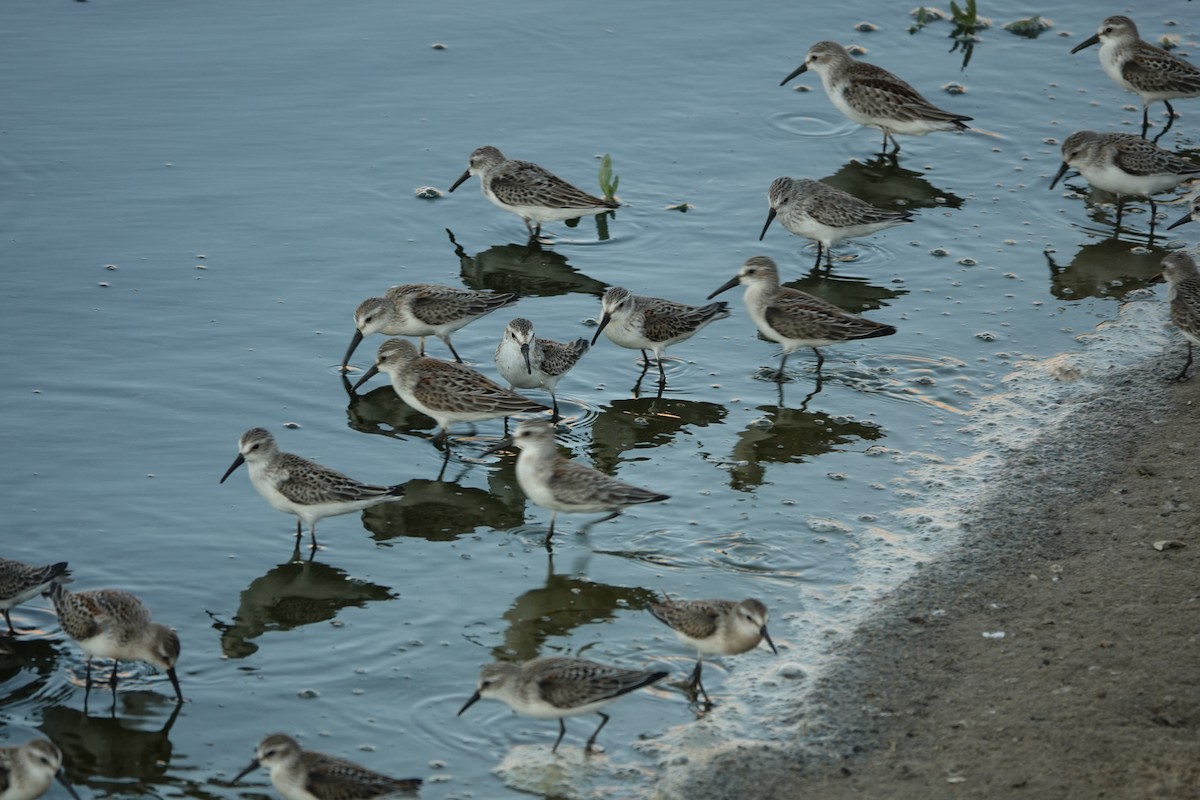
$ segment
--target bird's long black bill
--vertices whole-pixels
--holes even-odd
[[[520,350],[527,368],[528,375],[533,373],[532,369],[530,353],[530,345],[527,343],[521,345]]]
[[[448,191],[452,192],[470,177],[470,170],[468,169],[451,185]]]
[[[180,703],[184,702],[180,684],[177,676],[176,669],[173,667],[167,670],[167,674],[173,686],[177,696],[177,701]]]
[[[1065,174],[1070,169],[1070,165],[1068,163],[1064,162],[1054,177],[1049,187],[1052,191],[1058,182]]]
[[[460,716],[473,705],[481,699],[481,693],[477,690],[468,700],[456,714]]]
[[[765,624],[760,631],[762,637],[766,641],[773,653],[773,654],[778,655],[777,649],[768,633]]]
[[[513,436],[507,436],[495,445],[486,449],[481,455],[489,455],[504,450],[511,449],[513,445]]]
[[[257,758],[255,758],[240,772],[233,778],[232,783],[236,784],[245,776],[260,766],[260,764]]]
[[[341,365],[344,370],[347,366],[349,361],[356,349],[363,339],[363,335],[360,330],[356,330],[348,349],[345,354]]]
[[[711,299],[720,294],[738,285],[739,283],[739,277],[735,276],[717,289],[708,295],[706,299]]]
[[[357,391],[359,387],[377,374],[379,369],[374,365],[368,369],[352,387],[352,391]]]
[[[780,86],[786,85],[792,79],[807,71],[807,62],[799,66],[784,79],[781,81]]]
[[[767,230],[777,214],[776,210],[772,206],[769,210],[767,218],[760,234],[759,240],[761,241],[764,237]]]
[[[72,785],[65,776],[65,772],[60,768],[56,774],[56,777],[59,782],[69,793],[76,800],[80,800],[79,796]]]
[[[1185,224],[1192,220],[1191,213],[1189,212],[1166,228],[1167,230],[1171,230],[1175,228]]]
[[[223,484],[228,477],[240,466],[244,463],[245,460],[243,455],[239,453],[231,465],[220,479],[219,483]]]
[[[1099,33],[1093,35],[1070,50],[1071,54],[1074,54],[1086,48],[1099,43],[1100,42]]]
[[[605,328],[611,322],[611,315],[605,314],[602,318],[590,343],[590,346],[594,346]]]

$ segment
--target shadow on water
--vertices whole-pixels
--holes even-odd
[[[405,483],[405,496],[401,501],[379,505],[363,511],[363,524],[372,534],[374,541],[381,542],[404,537],[444,542],[475,533],[479,528],[505,530],[520,526],[524,522],[525,498],[519,491],[497,494],[485,489],[463,486],[455,482],[424,479],[413,479]],[[509,476],[508,484],[515,485],[511,461],[502,460],[492,472],[508,470]]]
[[[412,408],[402,401],[388,382],[364,394],[357,394],[352,390],[350,381],[343,377],[343,385],[348,395],[347,414],[348,426],[355,431],[386,436],[390,438],[400,438],[405,435],[423,436],[423,432],[432,432],[436,427],[436,422],[431,418]]]
[[[241,592],[238,608],[231,623],[224,623],[213,615],[214,627],[219,631],[222,653],[228,658],[244,658],[258,651],[258,646],[251,641],[270,631],[285,631],[302,626],[334,619],[341,610],[348,607],[363,607],[369,602],[388,600],[398,597],[389,588],[351,577],[343,570],[315,561],[290,561],[279,565],[253,581]]]
[[[553,250],[544,248],[535,240],[522,244],[493,245],[471,257],[456,240],[452,231],[447,228],[446,232],[460,261],[462,278],[465,285],[471,289],[515,292],[523,296],[553,296],[574,293],[590,294],[598,297],[602,296],[608,285],[583,274],[568,264],[566,257]]]
[[[891,286],[882,286],[869,283],[866,278],[838,276],[824,271],[810,274],[796,280],[787,282],[785,286],[803,291],[853,313],[859,313],[891,305],[894,300],[908,294],[908,290],[898,284]]]
[[[754,421],[739,433],[731,455],[734,465],[730,471],[732,488],[739,491],[751,491],[765,482],[766,464],[800,463],[829,452],[837,451],[856,441],[871,441],[883,438],[884,434],[877,426],[851,421],[834,421],[828,413],[766,405],[757,407],[765,415]]]
[[[28,632],[14,638],[4,637],[3,642],[4,647],[0,650],[0,708],[20,705],[27,701],[33,701],[42,694],[55,672],[57,665],[57,653],[53,641],[42,638],[30,638]]]
[[[595,418],[592,428],[593,439],[590,448],[590,454],[596,468],[612,475],[622,461],[621,454],[635,448],[655,447],[671,443],[687,426],[705,427],[721,421],[728,412],[722,405],[692,400],[654,397],[614,400]]]
[[[115,791],[128,796],[164,796],[159,787],[176,784],[177,780],[167,780],[173,753],[170,732],[183,706],[150,692],[128,692],[121,695],[128,716],[118,717],[106,715],[90,716],[77,709],[61,706],[45,708],[41,730],[63,750],[67,775],[73,783],[87,785],[98,791]],[[165,722],[152,729],[136,726],[154,716],[159,706],[173,707]],[[195,797],[208,796],[187,791],[186,796]],[[110,785],[97,779],[114,779]]]
[[[519,595],[501,617],[507,624],[502,644],[493,648],[493,656],[499,660],[526,660],[539,656],[545,642],[552,637],[561,637],[582,626],[614,619],[618,611],[644,608],[658,596],[648,589],[596,583],[582,576],[589,555],[582,558],[576,569],[563,573],[555,573],[552,553],[548,558],[546,579],[543,586],[531,589]]]
[[[901,167],[895,157],[879,156],[868,161],[853,159],[822,181],[845,191],[877,207],[898,210],[910,210],[922,208],[960,208],[965,200],[952,193],[942,191],[927,180],[924,173]]]
[[[1119,299],[1131,291],[1145,287],[1149,278],[1161,271],[1161,261],[1169,251],[1159,248],[1148,249],[1140,246],[1135,252],[1135,245],[1117,238],[1108,238],[1080,247],[1068,263],[1060,266],[1052,252],[1044,253],[1050,272],[1050,293],[1059,300],[1079,300],[1090,297],[1109,297]]]

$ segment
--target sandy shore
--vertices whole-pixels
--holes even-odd
[[[664,781],[660,796],[672,798],[822,798],[1200,798],[1200,499],[1196,492],[1200,461],[1200,377],[1182,385],[1169,382],[1181,364],[1183,344],[1178,340],[1161,358],[1108,377],[1059,425],[1008,459],[976,506],[966,510],[967,534],[958,545],[903,584],[836,654],[836,665],[817,681],[802,716],[803,741],[791,745],[731,744],[708,760],[710,768],[681,770]],[[1163,539],[1186,546],[1155,549]]]

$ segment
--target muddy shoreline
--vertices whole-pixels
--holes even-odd
[[[730,743],[696,765],[669,770],[656,796],[667,798],[940,798],[1200,798],[1200,500],[1196,490],[1200,467],[1200,378],[1181,384],[1170,383],[1184,353],[1178,338],[1161,357],[1105,376],[1060,419],[1028,446],[1008,453],[977,504],[965,510],[963,539],[900,586],[836,652],[833,666],[817,679],[795,720],[799,744]],[[1178,541],[1183,547],[1154,548],[1162,540]]]

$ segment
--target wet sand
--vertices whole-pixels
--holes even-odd
[[[901,585],[837,652],[834,665],[816,680],[805,707],[797,711],[798,744],[731,743],[705,759],[706,766],[669,771],[658,796],[694,800],[713,798],[894,798],[1200,798],[1200,496],[1200,376],[1179,385],[1170,381],[1185,355],[1178,337],[1162,357],[1107,377],[1056,426],[1022,451],[1010,453],[975,507],[967,509],[963,541]],[[1185,545],[1155,549],[1164,539]]]

